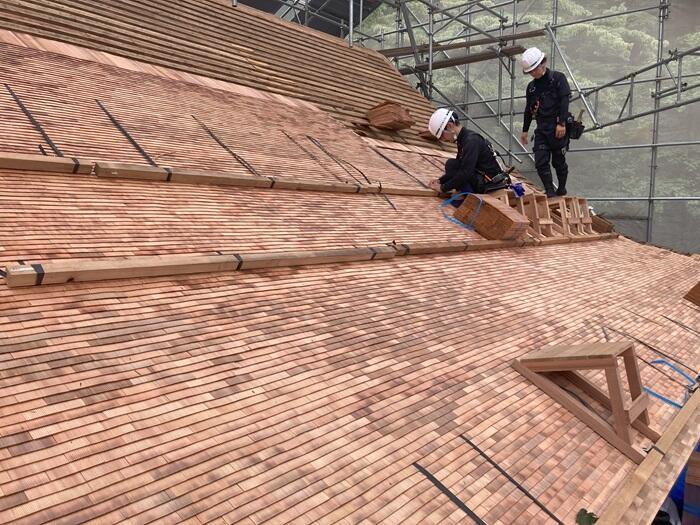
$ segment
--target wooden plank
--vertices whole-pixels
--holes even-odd
[[[680,439],[681,434],[684,428],[700,408],[700,391],[696,391],[676,416],[657,442],[655,448],[649,451],[646,457],[633,473],[628,476],[618,492],[609,502],[606,508],[600,515],[597,525],[619,525],[626,522],[624,518],[627,512],[634,513],[632,506],[637,496],[645,485],[651,480],[665,456]],[[667,479],[668,490],[670,488],[674,479]],[[689,457],[695,445],[687,451]],[[697,428],[688,430],[697,433]]]
[[[567,359],[563,360],[553,359],[547,361],[527,362],[523,359],[520,360],[531,370],[535,372],[559,372],[581,370],[593,370],[602,369],[614,365],[614,358],[606,358],[584,359]]]
[[[521,359],[521,362],[529,364],[546,361],[550,360],[554,358],[561,360],[572,359],[595,359],[603,357],[616,357],[634,346],[632,342],[619,341],[621,342],[609,342],[591,343],[575,345],[556,345],[544,347],[529,353]]]
[[[91,161],[65,157],[56,157],[40,155],[17,154],[2,152],[0,155],[0,169],[64,173],[74,173],[87,174],[91,173],[93,164]]]
[[[516,360],[512,362],[512,367],[527,379],[537,386],[564,407],[588,425],[592,429],[616,448],[636,463],[641,463],[645,457],[638,451],[619,437],[606,422],[586,408],[584,405],[564,391],[557,385],[549,379],[528,369],[528,367]]]
[[[633,401],[640,397],[648,397],[646,393],[643,390],[642,380],[638,364],[633,347],[624,352],[622,354],[628,381],[631,397]],[[638,415],[647,426],[650,422],[646,408],[639,413],[634,415],[630,412],[631,419],[635,420]],[[648,405],[648,398],[646,406]]]
[[[614,366],[605,367],[605,371],[611,402],[611,410],[613,414],[613,425],[617,435],[627,443],[631,445],[631,428],[627,413],[624,406],[624,401],[623,392],[619,376],[619,370],[616,362]]]
[[[58,284],[116,279],[177,275],[226,271],[234,271],[238,266],[238,259],[232,255],[215,255],[211,256],[195,255],[169,255],[165,256],[140,256],[121,259],[107,258],[99,260],[85,259],[59,261],[30,265],[12,265],[7,268],[6,282],[8,286],[13,287]]]
[[[191,170],[179,168],[172,168],[172,173],[171,182],[187,184],[226,185],[246,187],[267,188],[271,187],[273,182],[271,178],[224,173],[196,170]]]
[[[95,172],[98,177],[117,178],[122,178],[155,181],[167,181],[168,173],[166,169],[142,165],[127,164],[98,161],[95,165]]]
[[[367,261],[376,258],[378,253],[382,254],[382,258],[389,258],[396,255],[396,251],[389,247],[379,247],[377,248],[357,248],[326,250],[290,252],[278,252],[247,254],[238,254],[241,261],[241,270],[307,265],[324,264],[344,262]]]

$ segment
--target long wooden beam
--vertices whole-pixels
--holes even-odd
[[[433,44],[433,52],[445,51],[459,49],[465,49],[476,46],[487,45],[493,45],[495,40],[487,38],[469,40],[450,44]],[[519,33],[500,36],[496,35],[500,43],[506,44],[516,40],[542,36],[546,34],[545,29],[540,29]],[[387,57],[395,57],[408,56],[413,54],[413,48],[409,46],[400,47],[380,50],[377,51]],[[429,52],[429,44],[423,44],[416,47],[418,53]]]
[[[105,280],[179,275],[203,273],[241,271],[245,270],[388,259],[399,256],[452,253],[497,249],[540,246],[539,240],[504,240],[469,239],[443,242],[412,242],[370,247],[286,252],[228,253],[201,255],[194,254],[153,256],[139,256],[123,258],[109,257],[98,259],[75,259],[11,264],[6,270],[6,284],[11,287],[21,287]],[[589,240],[613,239],[617,234],[590,235]],[[561,238],[562,243],[569,242],[568,238]]]
[[[433,70],[495,59],[501,56],[511,56],[523,53],[526,49],[521,46],[502,47],[499,52],[490,50],[433,62],[432,67]],[[417,71],[427,71],[430,65],[426,63],[421,63],[414,66],[409,66],[403,67],[398,70],[402,75],[411,74]]]

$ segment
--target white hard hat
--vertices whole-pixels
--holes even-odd
[[[545,55],[540,49],[536,47],[532,47],[527,49],[523,54],[521,58],[523,73],[528,73],[538,67],[544,59]]]
[[[439,139],[453,115],[454,111],[443,108],[438,108],[432,115],[429,121],[428,128],[430,132],[437,138]]]

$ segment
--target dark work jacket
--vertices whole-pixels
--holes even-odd
[[[533,117],[540,121],[548,121],[566,123],[569,113],[569,103],[571,92],[566,76],[560,72],[547,69],[544,75],[538,79],[532,80],[528,85],[526,91],[526,105],[524,115],[523,131],[528,132]]]
[[[446,173],[439,179],[442,192],[448,192],[452,190],[482,193],[484,189],[484,179],[482,174],[486,174],[492,177],[502,171],[496,160],[490,144],[480,135],[463,127],[457,138],[458,151],[456,160],[449,159],[446,164]]]

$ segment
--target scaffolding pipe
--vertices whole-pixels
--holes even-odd
[[[610,201],[629,201],[644,202],[648,201],[652,202],[661,201],[700,201],[700,196],[671,196],[667,197],[594,197],[587,197],[587,201],[597,201],[601,202]]]
[[[658,146],[656,146],[658,138],[660,98],[654,96],[654,108],[652,128],[652,143],[651,154],[649,192],[648,215],[646,234],[646,241],[651,243],[653,238],[654,202],[658,153]],[[657,52],[657,65],[655,77],[661,77],[662,69],[663,45],[665,20],[668,15],[668,0],[661,0],[659,4],[659,12]],[[661,83],[658,79],[655,84],[655,92],[658,93],[661,89]]]
[[[612,146],[591,147],[571,149],[566,152],[568,153],[586,152],[599,151],[626,150],[631,149],[641,149],[655,147],[674,147],[687,146],[700,145],[700,141],[680,141],[676,142],[661,143],[651,144],[652,143],[644,144],[620,145]],[[513,155],[524,155],[527,153],[513,153]]]
[[[349,43],[349,47],[353,48],[353,39],[354,17],[354,0],[349,0],[349,38],[348,36]]]
[[[471,102],[467,104],[463,103],[457,105],[466,106],[484,103],[485,102],[494,102],[498,99],[493,98],[491,99],[486,99],[483,101],[477,101]],[[647,83],[656,82],[656,79],[654,78],[642,80],[637,80],[635,77],[634,84],[637,85]],[[610,86],[606,87],[621,87],[628,86],[633,82],[623,82]],[[692,78],[700,76],[700,72],[695,74],[689,74],[684,76],[683,78]],[[582,91],[595,90],[596,86],[591,86],[587,87],[582,87]],[[516,100],[525,99],[525,96],[517,96],[513,98]],[[660,80],[665,81],[671,80],[667,77],[661,77]]]
[[[557,29],[560,28],[598,20],[606,19],[618,16],[627,15],[645,11],[648,11],[658,9],[657,5],[653,6],[628,10],[619,12],[596,16],[565,23],[557,24],[552,25],[553,29]]]
[[[551,21],[552,29],[552,33],[556,38],[556,31],[558,19],[558,0],[552,0],[552,23]],[[554,40],[553,38],[550,44],[550,66],[552,70],[555,69],[555,61],[556,57]]]
[[[562,51],[550,25],[547,23],[545,27],[548,32],[556,49],[560,56],[579,95],[595,127],[598,127],[598,122],[594,113],[581,89],[565,56]]]

